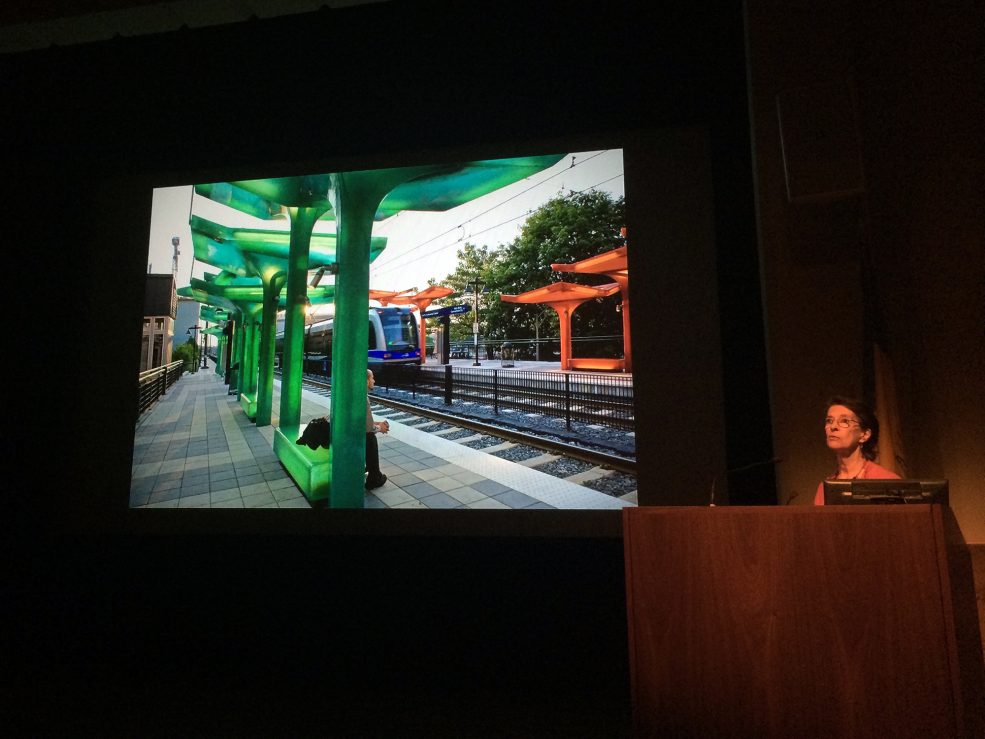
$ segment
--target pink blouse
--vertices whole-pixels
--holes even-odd
[[[863,469],[856,479],[901,479],[899,475],[871,461],[866,461]],[[824,505],[824,497],[823,482],[818,485],[814,499],[814,505]],[[832,480],[837,478],[834,475],[825,479]]]

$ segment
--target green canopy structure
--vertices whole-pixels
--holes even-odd
[[[276,311],[287,276],[291,235],[288,231],[228,227],[194,215],[190,219],[195,258],[242,278],[256,275],[263,286],[259,344],[250,347],[258,353],[258,361],[247,361],[246,366],[251,372],[258,371],[257,390],[240,396],[245,408],[255,408],[255,414],[251,415],[259,426],[270,425],[272,414],[273,370],[275,351]],[[336,240],[334,234],[312,234],[309,244],[309,268],[334,268],[336,257]],[[219,193],[230,192],[236,194],[236,201],[254,212],[269,212],[274,210],[273,205],[261,209],[257,202],[268,203],[242,189],[230,186],[226,189],[218,188]],[[372,259],[385,249],[386,239],[377,237],[370,246]],[[210,193],[215,193],[218,186],[200,186]],[[324,302],[319,298],[310,302]]]
[[[288,216],[291,222],[287,273],[280,420],[274,436],[274,451],[310,501],[326,500],[331,507],[362,508],[364,497],[366,379],[367,353],[354,348],[367,346],[367,321],[370,261],[373,257],[372,224],[406,210],[441,211],[456,207],[557,164],[565,154],[548,155],[219,183],[195,186],[196,193],[255,217],[269,219]],[[301,364],[307,272],[312,266],[310,250],[314,225],[318,219],[336,221],[334,337],[332,363],[332,448],[328,461],[323,452],[316,453],[294,443],[300,434]]]
[[[237,376],[240,401],[248,417],[259,422],[261,409],[265,397],[268,416],[264,425],[269,425],[270,402],[273,380],[274,341],[277,309],[286,307],[286,299],[271,294],[272,290],[258,277],[241,277],[228,271],[217,274],[206,274],[204,279],[192,278],[189,285],[178,290],[179,294],[222,309],[236,316],[235,362],[240,366]],[[309,299],[312,304],[332,303],[334,298],[334,285],[325,285],[310,289]],[[263,352],[263,334],[268,334],[269,358]]]
[[[213,324],[201,332],[217,337],[216,363],[215,372],[221,376],[225,376],[226,368],[224,363],[225,357],[225,348],[227,340],[224,326],[232,318],[228,311],[208,304],[200,304],[199,319],[201,323]]]

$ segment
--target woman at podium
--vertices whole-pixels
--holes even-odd
[[[824,424],[827,447],[835,454],[836,472],[826,479],[900,479],[899,475],[875,463],[878,451],[879,423],[873,410],[860,401],[835,396],[829,403]],[[814,505],[824,505],[823,482],[818,485],[814,500]]]

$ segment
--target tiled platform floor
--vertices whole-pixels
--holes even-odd
[[[185,375],[140,421],[136,427],[130,507],[307,508],[309,504],[272,451],[273,430],[278,421],[279,381],[275,381],[273,426],[257,428],[242,411],[234,395],[229,395],[223,380],[210,369]],[[531,468],[466,446],[390,419],[390,434],[378,435],[382,469],[389,479],[383,487],[367,493],[364,502],[366,508],[547,508],[614,509],[636,504],[632,498],[618,499]],[[329,398],[303,389],[302,394],[302,422],[328,414]],[[381,419],[387,411],[380,406],[374,406]]]

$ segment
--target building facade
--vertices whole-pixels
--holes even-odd
[[[141,341],[141,353],[140,372],[167,364],[171,361],[177,309],[176,283],[172,274],[148,274],[146,281],[145,299]]]

